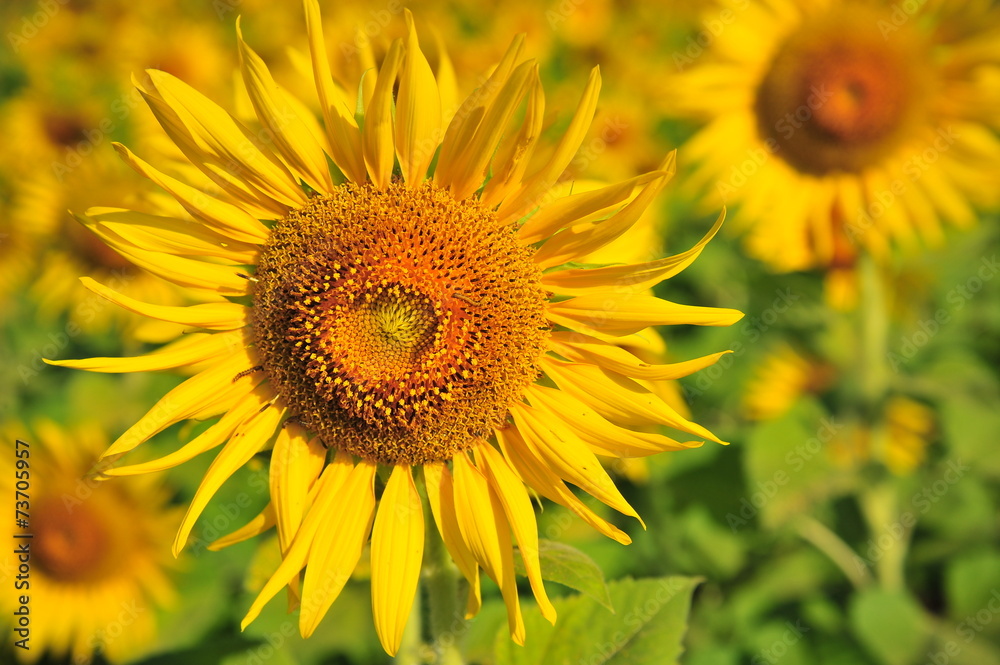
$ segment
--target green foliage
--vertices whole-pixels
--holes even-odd
[[[871,589],[853,596],[849,610],[851,629],[860,641],[880,663],[887,665],[903,665],[916,662],[927,643],[926,620],[918,603],[905,592]]]
[[[611,665],[669,665],[679,662],[692,592],[699,581],[691,578],[671,577],[659,579],[621,580],[609,584],[610,599],[615,609],[614,615],[591,598],[580,596],[555,601],[559,618],[555,626],[548,624],[538,611],[533,610],[525,614],[525,624],[528,635],[524,648],[511,643],[505,627],[498,633],[495,645],[495,665],[547,665],[553,663],[605,663]]]
[[[582,592],[608,609],[613,611],[606,582],[601,568],[587,555],[572,546],[554,541],[539,539],[539,557],[543,579],[561,584],[575,590]],[[527,575],[519,551],[515,563],[518,574]]]

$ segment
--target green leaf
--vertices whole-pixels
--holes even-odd
[[[460,650],[467,662],[485,665],[494,663],[494,650],[498,632],[502,627],[506,630],[507,622],[506,606],[500,598],[494,599],[485,599],[480,611],[472,621],[468,621],[465,625],[466,629],[461,636]]]
[[[524,618],[527,637],[523,648],[513,643],[505,626],[498,632],[495,652],[497,665],[550,665],[554,663],[600,663],[604,665],[669,665],[677,662],[682,650],[681,641],[686,631],[692,591],[701,579],[681,577],[618,581],[609,585],[610,598],[617,611],[613,615],[591,598],[583,596],[555,600],[554,604],[560,616],[554,627],[546,622],[536,608],[526,611]]]
[[[858,593],[852,600],[849,611],[849,617],[852,630],[859,640],[873,656],[886,665],[907,665],[916,662],[924,652],[928,636],[926,621],[921,609],[915,600],[905,592],[873,589]]]
[[[745,463],[748,486],[745,494],[725,517],[734,532],[743,529],[756,517],[765,528],[775,528],[810,511],[820,502],[848,491],[855,480],[829,463],[827,447],[836,436],[843,434],[846,424],[841,418],[828,414],[814,399],[804,398],[780,418],[760,425],[750,435],[746,449]]]
[[[608,588],[601,569],[589,556],[574,547],[555,541],[539,539],[539,555],[542,575],[543,579],[561,584],[587,595],[614,613],[608,592]],[[515,559],[515,568],[518,575],[527,576],[519,549]]]
[[[221,663],[232,662],[231,658],[236,655],[252,655],[254,651],[262,646],[269,649],[267,645],[255,640],[247,640],[239,636],[217,636],[194,647],[176,651],[158,654],[142,661],[137,665],[170,665],[174,663],[184,663],[188,665],[217,665]],[[281,659],[274,665],[285,665],[289,661]],[[271,656],[275,653],[271,648]]]
[[[945,585],[948,601],[948,613],[953,619],[960,620],[975,614],[989,604],[1000,585],[1000,553],[985,549],[961,555],[948,562],[945,574]]]
[[[941,416],[945,439],[950,450],[956,455],[968,463],[974,463],[977,474],[1000,476],[1000,456],[995,455],[996,432],[1000,431],[1000,412],[996,409],[995,402],[986,403],[958,394],[942,403]]]

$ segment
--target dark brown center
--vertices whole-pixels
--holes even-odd
[[[264,249],[256,275],[252,324],[266,374],[300,419],[329,445],[378,462],[414,464],[448,459],[505,422],[508,407],[537,376],[536,361],[544,350],[546,299],[530,249],[519,245],[512,228],[498,226],[495,214],[474,200],[456,201],[446,192],[427,184],[414,189],[396,183],[385,190],[349,184],[280,220]]]

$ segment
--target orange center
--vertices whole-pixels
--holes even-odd
[[[813,120],[816,130],[843,144],[861,144],[876,141],[890,133],[902,115],[904,95],[900,79],[889,75],[891,68],[884,63],[873,62],[872,54],[844,52],[821,60],[805,76],[804,84],[809,90],[826,88],[826,100],[815,107]]]
[[[385,190],[349,184],[289,215],[275,227],[257,269],[252,320],[265,372],[300,420],[332,446],[379,462],[415,464],[449,458],[505,422],[508,407],[538,374],[535,363],[545,347],[544,295],[530,248],[520,247],[512,228],[498,226],[494,213],[472,200],[457,202],[446,192],[427,185],[415,189],[396,184]]]
[[[829,13],[817,16],[801,25],[779,48],[758,88],[755,109],[760,133],[783,158],[800,171],[820,175],[838,171],[857,172],[881,160],[900,144],[922,112],[927,82],[919,64],[925,48],[916,35],[903,28],[884,39],[878,28],[887,19],[874,10],[848,4],[838,6]]]
[[[60,147],[75,147],[87,138],[85,131],[87,127],[79,116],[50,113],[42,116],[42,125],[46,136],[53,146]]]
[[[104,576],[108,571],[109,554],[113,548],[110,538],[111,534],[106,524],[86,501],[66,503],[59,497],[42,499],[32,510],[32,529],[34,536],[31,546],[34,564],[49,577],[66,582],[79,582]]]

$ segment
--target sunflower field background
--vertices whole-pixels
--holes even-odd
[[[613,182],[652,170],[677,147],[677,174],[630,236],[606,250],[601,263],[647,260],[687,250],[699,242],[725,206],[727,222],[690,268],[656,289],[672,301],[738,309],[747,316],[729,328],[672,327],[665,332],[667,358],[690,359],[730,348],[731,354],[671,387],[676,405],[729,443],[616,463],[609,469],[647,528],[617,519],[595,501],[593,507],[632,536],[630,547],[603,538],[568,511],[547,503],[538,514],[539,535],[548,543],[542,570],[561,616],[554,628],[542,622],[535,602],[525,599],[526,646],[510,643],[499,591],[486,584],[481,614],[453,633],[467,662],[491,665],[578,663],[726,665],[987,665],[1000,664],[1000,255],[1000,6],[980,0],[821,1],[799,0],[581,0],[321,2],[333,61],[383,54],[390,39],[404,34],[403,7],[412,10],[423,41],[448,50],[461,91],[472,91],[518,32],[539,62],[547,96],[546,131],[562,131],[592,67],[600,66],[604,83],[593,126],[562,180]],[[303,66],[303,19],[300,4],[250,0],[6,0],[0,7],[0,318],[1,473],[14,477],[17,439],[31,443],[34,493],[80,507],[45,560],[61,562],[31,574],[63,595],[32,614],[32,651],[17,648],[17,556],[9,547],[0,556],[0,660],[5,663],[369,664],[389,662],[374,633],[365,559],[314,636],[303,640],[279,601],[241,633],[239,623],[281,556],[276,539],[266,535],[211,552],[208,545],[246,524],[268,503],[268,456],[262,453],[224,485],[205,510],[180,558],[169,556],[175,528],[211,461],[205,458],[124,484],[120,496],[100,495],[81,451],[105,448],[183,377],[158,374],[94,374],[50,366],[42,360],[139,355],[177,334],[181,327],[127,313],[80,285],[83,276],[150,303],[184,305],[191,295],[134,267],[101,242],[72,216],[96,205],[155,210],[163,197],[116,156],[113,141],[140,152],[164,139],[131,80],[150,67],[172,73],[223,105],[240,104],[235,23],[278,78]],[[144,460],[162,456],[205,426],[179,424],[153,437]],[[106,541],[121,548],[113,570],[86,571],[87,556]],[[84,625],[95,639],[71,650],[65,625]],[[14,527],[14,496],[2,479],[7,511]],[[406,662],[436,662],[418,653]]]

